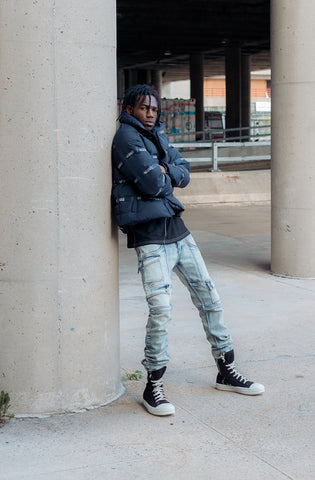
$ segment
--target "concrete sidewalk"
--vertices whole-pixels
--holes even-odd
[[[313,404],[315,395],[314,366],[315,280],[288,279],[271,275],[269,270],[270,248],[270,207],[262,205],[248,206],[189,207],[183,216],[198,243],[223,301],[226,321],[233,337],[238,369],[249,378],[265,384],[266,392],[263,396],[250,397],[214,390],[216,368],[198,316],[185,289],[175,276],[173,287],[173,318],[169,331],[171,361],[165,379],[167,396],[176,405],[176,416],[160,418],[152,416],[145,411],[140,402],[146,378],[136,381],[125,380],[125,372],[143,369],[141,365],[147,311],[134,251],[125,249],[126,239],[121,235],[121,355],[122,379],[126,394],[110,405],[83,413],[28,419],[11,419],[0,431],[0,480],[105,480],[161,479],[280,480],[284,479],[309,480],[315,478],[315,469],[313,456],[314,436]]]

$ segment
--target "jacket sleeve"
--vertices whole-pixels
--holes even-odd
[[[189,162],[185,160],[174,146],[170,144],[167,137],[168,146],[167,151],[168,153],[164,161],[160,162],[165,168],[170,178],[173,187],[178,187],[182,188],[186,187],[190,180],[190,166]]]
[[[124,131],[124,135],[117,135],[113,145],[113,158],[116,166],[123,176],[132,183],[142,196],[155,197],[163,197],[173,193],[173,188],[170,176],[163,173],[158,163],[158,159],[153,157],[146,149],[144,144],[139,134],[133,131]]]

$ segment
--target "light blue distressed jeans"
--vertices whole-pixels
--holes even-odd
[[[147,371],[157,370],[167,365],[170,358],[167,352],[168,342],[168,325],[171,319],[172,270],[174,270],[184,285],[188,288],[192,300],[199,312],[207,339],[211,345],[212,355],[216,360],[222,353],[232,349],[232,340],[224,323],[221,302],[213,282],[210,277],[199,249],[190,233],[185,239],[167,245],[153,244],[137,247],[138,264],[149,309],[149,314],[146,328],[145,349],[145,357],[142,362]]]

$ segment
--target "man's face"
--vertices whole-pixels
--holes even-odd
[[[144,99],[141,98],[137,100],[134,107],[128,105],[126,109],[127,113],[133,116],[142,123],[146,130],[152,130],[156,122],[158,114],[158,104],[156,98],[152,96],[147,95]]]

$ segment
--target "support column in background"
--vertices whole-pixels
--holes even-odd
[[[125,69],[125,88],[126,90],[131,87],[136,85],[138,82],[138,71],[135,69]]]
[[[143,69],[139,69],[137,72],[137,84],[150,84],[151,82],[151,70]]]
[[[116,6],[114,0],[88,2],[81,0],[67,2],[44,0],[37,2],[27,0],[23,3],[6,1],[1,3],[1,15],[4,26],[1,31],[3,85],[1,103],[3,115],[1,127],[3,156],[0,175],[1,234],[0,238],[1,324],[0,347],[1,389],[10,392],[12,413],[33,414],[68,411],[100,405],[111,401],[120,395],[118,272],[117,229],[112,227],[110,198],[111,182],[111,142],[115,131],[116,105],[116,55],[115,40]]]
[[[202,53],[190,54],[190,72],[191,98],[194,98],[196,101],[196,131],[201,133],[204,129],[204,56]]]
[[[226,129],[235,129],[231,132],[228,132],[227,136],[233,137],[239,135],[242,122],[241,117],[241,48],[237,46],[233,46],[225,48],[225,65],[226,87]]]
[[[250,127],[251,111],[251,66],[250,55],[242,54],[241,57],[241,124],[242,128]],[[245,130],[242,129],[241,133],[242,137],[242,141],[250,141],[250,128],[249,128]]]
[[[162,70],[158,69],[154,69],[156,70],[151,70],[151,82],[161,97],[162,93]]]
[[[124,97],[125,89],[125,73],[124,69],[118,69],[117,74],[117,97],[118,99],[122,99]]]
[[[271,268],[274,273],[287,276],[300,277],[315,277],[315,184],[314,137],[315,84],[314,29],[315,3],[310,0],[302,0],[298,2],[291,0],[272,0],[271,5],[272,101],[272,240]]]

